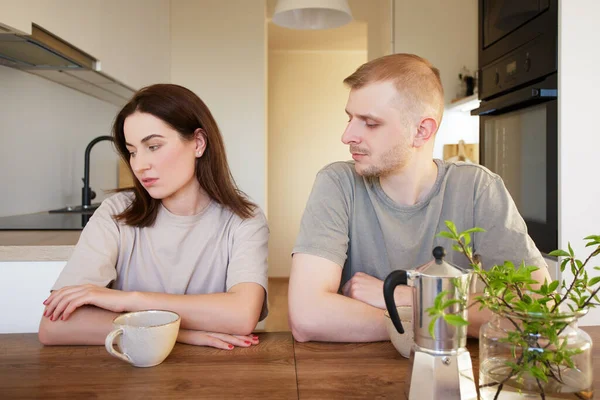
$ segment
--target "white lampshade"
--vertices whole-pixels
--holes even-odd
[[[297,29],[327,29],[336,28],[346,24],[352,20],[352,16],[350,8],[346,0],[278,0],[273,17],[273,22],[278,25],[286,28]]]

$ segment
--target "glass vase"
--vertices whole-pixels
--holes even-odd
[[[588,334],[577,327],[578,320],[585,312],[576,313],[544,314],[521,313],[501,314],[495,313],[489,322],[485,323],[480,330],[479,351],[480,363],[479,386],[481,399],[488,400],[537,399],[572,399],[577,400],[593,398],[592,341]]]

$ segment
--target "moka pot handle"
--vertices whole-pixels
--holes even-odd
[[[384,298],[387,310],[396,329],[400,334],[404,334],[404,330],[399,316],[395,302],[394,295],[395,288],[400,285],[408,285],[408,278],[407,271],[403,270],[397,270],[390,273],[385,280],[383,286]]]

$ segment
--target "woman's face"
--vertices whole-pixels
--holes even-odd
[[[195,160],[201,156],[205,148],[204,137],[200,132],[196,140],[183,140],[179,133],[160,119],[148,113],[136,112],[125,119],[124,126],[124,134],[127,148],[130,153],[130,164],[136,177],[148,192],[151,197],[156,199],[165,200],[190,187],[195,187],[199,185],[195,175]]]

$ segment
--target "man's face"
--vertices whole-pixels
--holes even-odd
[[[367,177],[379,177],[388,175],[402,170],[412,158],[414,153],[413,140],[413,132],[416,132],[416,124],[412,128],[408,112],[404,109],[400,95],[391,81],[371,83],[359,89],[351,90],[346,108],[349,119],[348,125],[342,136],[342,142],[350,146],[350,152],[355,162],[355,169],[359,175]]]

